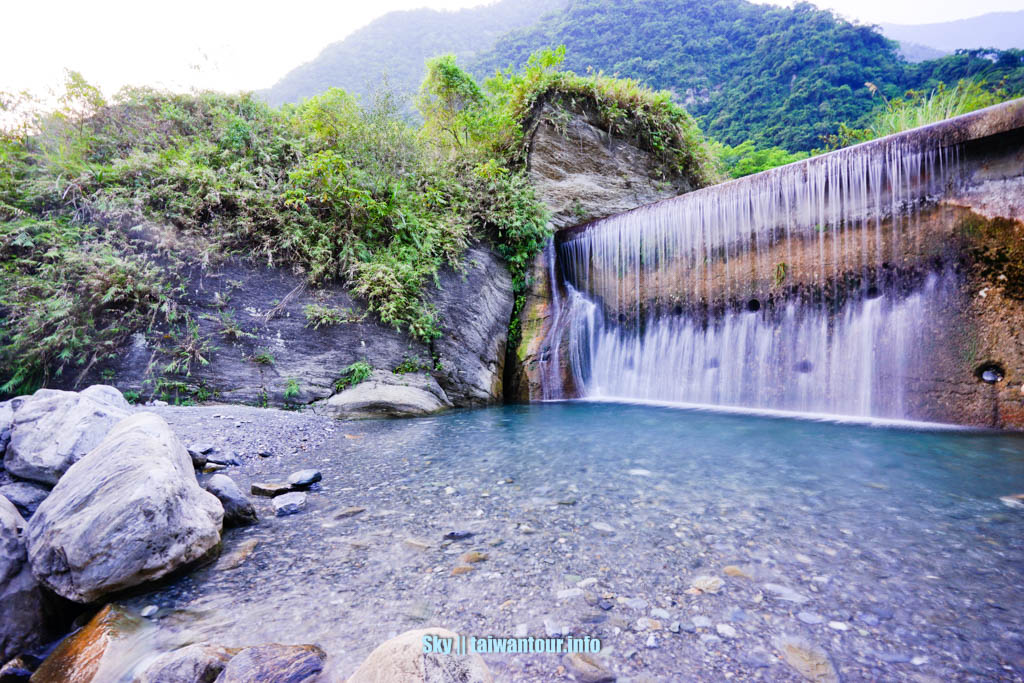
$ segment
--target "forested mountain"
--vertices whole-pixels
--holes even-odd
[[[901,96],[908,89],[932,89],[941,81],[951,85],[964,78],[985,78],[994,87],[1005,79],[1008,93],[1024,92],[1024,51],[965,50],[936,60],[909,63],[900,53],[901,46],[872,27],[854,24],[804,2],[790,9],[738,0],[504,0],[495,4],[457,12],[422,10],[390,13],[323,51],[317,59],[298,68],[260,96],[273,104],[296,101],[337,86],[360,96],[377,87],[385,76],[389,87],[404,97],[414,95],[423,79],[426,58],[451,52],[480,79],[506,67],[521,67],[533,51],[565,44],[567,67],[584,74],[590,68],[637,79],[657,88],[669,90],[697,119],[710,136],[733,147],[749,141],[757,148],[782,147],[795,153],[821,147],[823,136],[835,134],[840,124],[861,125],[887,99]]]
[[[274,86],[256,94],[274,106],[323,93],[331,87],[340,87],[353,94],[364,95],[386,80],[391,89],[404,95],[415,93],[426,73],[425,61],[430,57],[452,52],[464,61],[478,52],[491,48],[499,36],[511,30],[533,24],[545,13],[561,9],[569,0],[503,0],[494,4],[453,12],[424,9],[387,13],[343,40],[327,46],[317,58],[292,70]]]
[[[1024,10],[1013,12],[998,12],[956,21],[918,25],[882,24],[879,27],[886,36],[902,43],[912,43],[948,53],[959,49],[990,48],[1003,50],[1012,49],[1024,49]]]
[[[536,48],[561,44],[567,47],[566,66],[581,72],[591,68],[642,80],[657,88],[671,90],[698,119],[707,134],[732,146],[751,139],[757,147],[780,146],[793,151],[820,147],[821,137],[834,132],[840,122],[854,123],[863,119],[880,103],[880,96],[897,97],[910,87],[926,87],[937,78],[952,81],[982,73],[997,81],[1008,73],[1015,83],[1024,77],[1023,53],[997,54],[995,63],[980,51],[910,66],[898,53],[898,44],[871,27],[852,24],[808,3],[799,3],[791,9],[734,0],[642,0],[626,3],[610,0],[574,0],[564,12],[549,15],[534,25],[501,37],[494,49],[473,61],[472,70],[479,75],[523,62]]]

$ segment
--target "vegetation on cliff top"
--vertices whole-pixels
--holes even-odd
[[[160,342],[161,374],[187,377],[195,366],[206,363],[217,339],[203,339],[186,311],[176,304],[182,266],[239,257],[293,270],[313,285],[337,280],[345,283],[382,320],[428,342],[440,334],[440,323],[428,297],[440,267],[458,268],[468,242],[488,238],[508,262],[519,294],[525,289],[529,262],[548,236],[546,215],[525,176],[522,128],[535,102],[545,96],[595,102],[610,128],[635,131],[675,171],[707,179],[711,168],[694,122],[664,94],[598,75],[581,77],[559,71],[561,52],[546,52],[533,59],[522,73],[504,73],[481,87],[449,58],[434,61],[420,99],[426,124],[418,129],[406,124],[393,96],[382,92],[365,104],[339,89],[277,111],[249,96],[206,93],[183,95],[127,88],[110,103],[76,74],[71,74],[58,112],[27,112],[24,99],[4,96],[4,111],[20,113],[21,126],[4,130],[0,143],[0,259],[5,284],[0,293],[0,392],[15,393],[87,370],[116,352],[132,332],[141,330]],[[227,321],[224,335],[244,333],[234,321]]]

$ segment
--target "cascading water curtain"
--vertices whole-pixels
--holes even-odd
[[[906,391],[928,364],[927,322],[945,314],[957,290],[957,276],[936,236],[946,229],[931,213],[956,176],[959,156],[955,148],[924,149],[896,138],[849,149],[696,192],[593,223],[577,233],[560,236],[557,257],[567,295],[557,306],[559,320],[547,345],[568,348],[548,361],[569,366],[582,396],[654,400],[862,416],[906,418]],[[545,397],[556,397],[560,373],[556,367],[545,374]]]

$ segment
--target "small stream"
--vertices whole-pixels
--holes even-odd
[[[160,606],[155,622],[167,642],[208,641],[234,646],[266,642],[317,643],[329,653],[328,671],[347,677],[376,645],[405,630],[437,624],[468,635],[510,636],[560,630],[601,638],[606,664],[623,679],[645,675],[655,680],[799,680],[772,645],[780,635],[797,635],[827,650],[844,680],[1022,680],[1024,665],[1024,511],[1006,506],[999,497],[1024,492],[1024,438],[1018,435],[953,430],[887,427],[636,405],[570,402],[468,411],[415,420],[323,423],[324,438],[302,456],[251,458],[227,472],[247,489],[251,481],[280,481],[297,468],[313,466],[324,472],[303,513],[275,519],[267,499],[259,499],[260,525],[225,533],[224,556],[256,540],[255,550],[235,569],[207,567],[124,603],[129,610]],[[567,680],[558,655],[485,655],[497,680]],[[719,576],[726,582],[718,594],[687,594],[695,576]],[[465,574],[452,575],[461,555],[473,549],[488,556]],[[637,620],[654,614],[659,630],[639,630]],[[138,649],[125,663],[125,677],[146,654]],[[782,585],[804,600],[796,603],[769,587]],[[451,531],[473,532],[465,541],[444,541]],[[338,513],[354,505],[366,511],[338,519]],[[745,577],[722,573],[725,566],[738,566]],[[248,426],[273,432],[273,420]]]

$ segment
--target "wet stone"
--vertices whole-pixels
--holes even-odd
[[[286,516],[298,513],[305,509],[307,502],[307,497],[305,493],[297,492],[293,492],[278,496],[273,499],[273,504],[276,516]]]
[[[250,489],[252,494],[267,497],[274,497],[283,495],[293,491],[292,486],[288,484],[274,483],[265,483],[253,482]]]
[[[443,538],[450,541],[459,541],[467,539],[473,536],[473,532],[465,530],[459,530],[446,533]]]
[[[287,480],[292,487],[299,489],[304,489],[309,487],[313,484],[322,481],[322,475],[320,471],[313,469],[305,469],[292,473]]]

